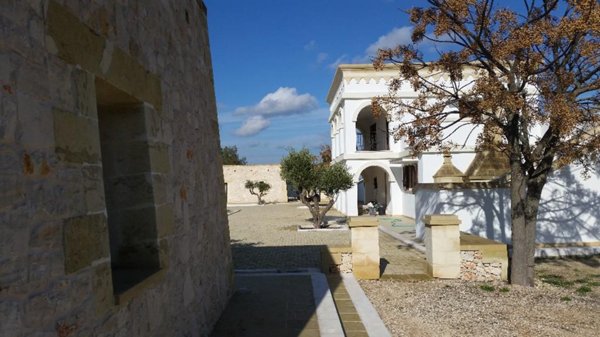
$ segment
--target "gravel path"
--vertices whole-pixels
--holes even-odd
[[[535,288],[512,286],[500,283],[496,284],[470,283],[459,281],[443,281],[439,280],[418,282],[394,281],[360,281],[361,285],[394,336],[594,336],[598,336],[600,328],[600,269],[595,264],[583,264],[577,261],[560,260],[538,263],[536,269],[540,277]],[[558,286],[543,282],[550,270],[556,278],[564,282]],[[592,290],[582,295],[579,289],[584,286]],[[483,290],[482,285],[492,286],[493,289]],[[600,257],[591,260],[600,261]]]

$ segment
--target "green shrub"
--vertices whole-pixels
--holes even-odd
[[[485,284],[484,284],[480,286],[480,289],[488,292],[491,292],[495,290],[495,287],[491,285]]]
[[[588,286],[580,286],[576,291],[578,294],[583,295],[584,295],[592,291],[592,289]]]
[[[541,275],[540,277],[542,281],[542,282],[553,285],[559,287],[566,288],[570,287],[574,284],[572,281],[568,281],[564,279],[564,277],[557,275],[549,274],[551,275]]]

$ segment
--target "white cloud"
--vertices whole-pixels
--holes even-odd
[[[327,59],[329,55],[327,53],[321,52],[317,55],[317,64],[321,64],[322,63]]]
[[[315,40],[311,40],[311,41],[304,45],[304,50],[308,51],[312,50],[316,48],[316,42]]]
[[[339,65],[345,62],[347,62],[348,56],[349,55],[344,54],[343,55],[339,57],[333,62],[328,65],[328,68],[332,69],[336,69]]]
[[[377,41],[368,46],[365,51],[366,57],[371,57],[376,56],[378,49],[386,49],[393,48],[399,45],[412,43],[411,42],[412,27],[408,26],[403,27],[395,28],[386,34],[379,37]]]
[[[262,98],[260,102],[253,106],[240,107],[234,110],[234,114],[251,114],[260,115],[264,117],[282,115],[297,114],[309,112],[317,108],[318,104],[315,97],[307,93],[299,95],[296,88],[280,87],[274,92],[268,94]]]
[[[260,132],[266,128],[270,125],[270,121],[266,119],[262,116],[258,115],[259,116],[252,116],[248,118],[240,128],[235,131],[235,134],[239,136],[245,137],[254,135]]]

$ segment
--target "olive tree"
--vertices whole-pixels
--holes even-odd
[[[265,203],[263,199],[262,199],[268,192],[271,188],[271,185],[263,181],[253,181],[247,180],[245,184],[245,188],[249,190],[250,194],[257,196],[258,200],[258,204],[261,205]]]
[[[281,160],[281,177],[292,184],[300,193],[299,198],[302,203],[308,207],[313,219],[313,224],[315,228],[320,228],[325,226],[324,220],[326,214],[332,207],[340,191],[345,191],[353,186],[353,180],[346,166],[341,163],[332,164],[324,163],[315,156],[310,153],[308,149],[304,148],[298,151],[291,149],[288,155]],[[320,204],[320,197],[321,193],[325,194],[329,198],[328,203],[322,206]]]

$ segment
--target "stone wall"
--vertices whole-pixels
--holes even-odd
[[[0,202],[0,336],[207,336],[232,294],[232,264],[227,221],[217,119],[207,29],[206,10],[201,0],[171,0],[142,2],[113,0],[70,1],[66,0],[0,1]]]
[[[352,247],[339,247],[325,246],[321,248],[321,269],[323,273],[327,274],[348,273],[352,273]]]
[[[272,165],[223,165],[225,183],[227,184],[227,203],[232,204],[238,204],[257,203],[257,197],[249,193],[245,186],[246,180],[259,181],[264,181],[270,184],[271,188],[263,199],[266,203],[279,202],[287,202],[287,191],[286,182],[280,177],[280,165],[276,164]]]
[[[460,273],[460,279],[468,281],[498,281],[502,280],[502,263],[498,262],[484,262],[482,252],[477,250],[471,251],[461,251],[460,254],[461,258]]]

